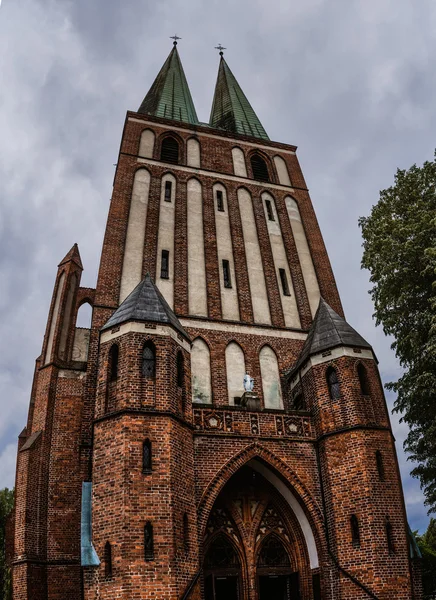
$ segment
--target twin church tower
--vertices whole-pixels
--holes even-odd
[[[27,425],[19,437],[12,560],[14,600],[295,600],[420,599],[417,553],[409,534],[393,436],[373,349],[346,321],[327,254],[294,146],[271,141],[222,55],[209,124],[199,122],[175,44],[138,111],[126,114],[96,289],[80,287],[82,261],[76,244],[59,264],[41,356],[37,359]],[[92,306],[91,329],[76,328],[77,313],[85,302]],[[255,380],[252,390],[243,381],[247,373]]]

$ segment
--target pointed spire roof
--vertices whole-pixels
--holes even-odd
[[[83,267],[80,255],[79,249],[77,244],[76,242],[67,254],[59,264],[58,267],[59,267],[69,262],[73,262],[79,266],[79,268],[83,270]]]
[[[212,127],[225,129],[232,132],[268,140],[270,139],[225,60],[222,51],[220,53],[221,57],[210,119],[209,123]]]
[[[185,338],[190,339],[180,322],[153,281],[148,273],[146,276],[136,287],[122,303],[102,328],[101,331],[105,331],[128,321],[153,322],[168,324],[172,326],[182,334]]]
[[[138,110],[139,113],[180,121],[192,124],[198,124],[198,119],[187,81],[184,72],[177,48],[176,40],[173,45],[173,48]]]
[[[372,349],[371,345],[353,328],[340,316],[333,310],[325,300],[321,297],[315,317],[297,362],[288,373],[292,374],[300,368],[311,355],[318,354],[336,347],[343,346],[357,348]]]

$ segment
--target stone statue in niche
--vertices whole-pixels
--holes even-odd
[[[245,392],[253,392],[254,384],[254,380],[249,374],[245,374],[243,382]]]
[[[245,374],[243,382],[244,388],[244,393],[241,398],[241,406],[245,408],[250,411],[257,411],[261,410],[260,400],[253,390],[254,388],[254,380],[249,374]]]

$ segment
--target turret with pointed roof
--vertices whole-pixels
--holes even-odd
[[[269,138],[259,119],[253,109],[224,58],[222,52],[220,52],[221,57],[209,125],[213,127],[225,129],[231,132],[268,140]]]
[[[191,124],[197,124],[198,120],[195,108],[180,58],[177,48],[177,42],[174,42],[173,48],[157,76],[149,91],[143,101],[138,111],[140,113],[185,122]]]

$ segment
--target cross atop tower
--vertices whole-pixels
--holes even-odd
[[[218,46],[215,47],[215,49],[219,50],[220,57],[221,56],[223,56],[223,51],[227,48],[223,47],[219,42]]]
[[[177,36],[177,34],[173,35],[175,36],[169,36],[171,37],[169,38],[174,40],[173,45],[176,46],[177,44],[177,40],[183,39],[181,37]]]

